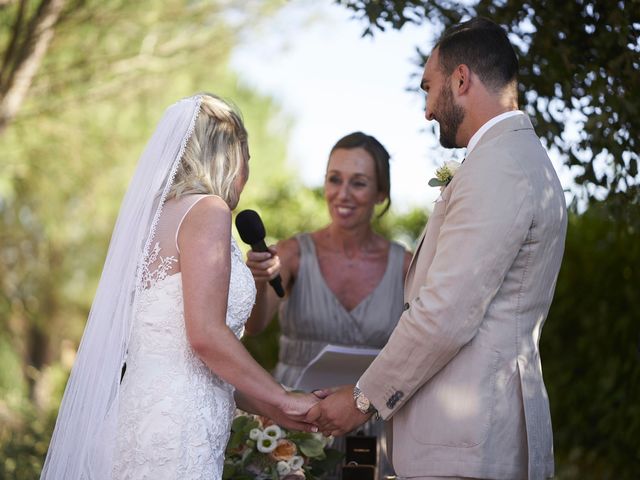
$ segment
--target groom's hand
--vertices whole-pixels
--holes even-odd
[[[371,416],[371,414],[363,414],[356,408],[353,396],[353,385],[347,385],[347,386],[331,389],[328,396],[312,407],[306,417],[305,421],[317,425],[320,430],[326,435],[332,435],[337,436],[346,434],[367,421]]]

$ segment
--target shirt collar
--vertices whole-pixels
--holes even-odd
[[[493,126],[502,121],[513,116],[519,115],[523,115],[524,112],[517,110],[512,110],[498,115],[492,118],[482,125],[471,138],[468,143],[466,152],[466,156],[468,156],[478,143],[483,135]]]

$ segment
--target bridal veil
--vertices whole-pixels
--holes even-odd
[[[101,480],[110,479],[117,420],[118,401],[121,372],[126,360],[127,346],[138,295],[143,286],[142,277],[147,264],[156,226],[176,172],[200,110],[202,96],[196,95],[179,101],[168,108],[157,126],[140,159],[121,206],[112,236],[103,270],[74,365],[64,393],[55,428],[40,479],[97,479]]]

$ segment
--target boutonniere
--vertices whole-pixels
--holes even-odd
[[[461,165],[461,163],[453,160],[445,162],[442,166],[436,169],[435,173],[435,177],[429,180],[428,185],[434,187],[438,186],[443,187],[448,185]]]

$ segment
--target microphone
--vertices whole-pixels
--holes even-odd
[[[253,210],[247,209],[238,213],[236,217],[235,224],[242,241],[250,245],[252,250],[256,252],[267,252],[269,251],[264,241],[266,234],[264,225],[258,213]],[[282,284],[280,275],[279,274],[268,282],[273,288],[279,297],[284,297],[285,293]]]

